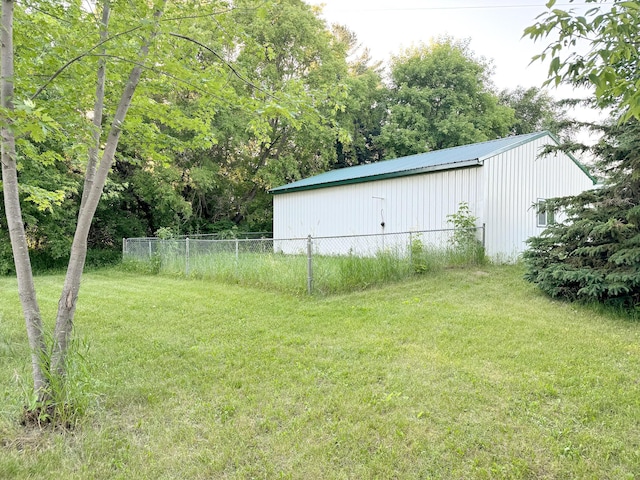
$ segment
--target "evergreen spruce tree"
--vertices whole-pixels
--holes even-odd
[[[524,278],[537,284],[540,288],[551,296],[574,300],[599,301],[633,308],[640,304],[640,123],[635,119],[606,128],[604,137],[594,149],[599,157],[599,167],[606,177],[603,187],[584,192],[579,195],[546,202],[546,208],[560,209],[568,215],[564,221],[550,226],[539,236],[529,240],[530,248],[524,255],[527,270]]]

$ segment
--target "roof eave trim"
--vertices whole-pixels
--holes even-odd
[[[546,131],[542,131],[532,135],[529,135],[525,138],[515,143],[510,144],[499,149],[494,150],[487,154],[479,158],[483,161],[487,159],[498,155],[526,144],[550,134]]]
[[[437,165],[396,172],[352,178],[317,184],[305,185],[288,188],[282,187],[269,190],[269,193],[276,195],[301,191],[318,189],[351,184],[366,183],[375,181],[402,177],[430,173],[440,171],[482,166],[484,161],[478,158],[447,164]]]

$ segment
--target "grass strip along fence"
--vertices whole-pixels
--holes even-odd
[[[298,294],[308,293],[324,295],[365,289],[369,287],[405,279],[415,275],[438,270],[447,267],[485,264],[483,227],[463,230],[451,229],[371,235],[277,239],[263,238],[259,239],[153,238],[123,239],[123,264],[131,270],[146,273],[209,279],[249,286],[255,286]]]

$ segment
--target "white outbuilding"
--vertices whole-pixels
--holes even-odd
[[[479,226],[485,225],[484,237],[486,254],[495,261],[514,261],[526,247],[526,240],[540,233],[551,219],[550,214],[539,213],[537,206],[549,198],[576,194],[593,187],[596,181],[575,157],[564,152],[543,153],[546,145],[558,145],[556,138],[547,132],[537,132],[485,142],[461,146],[369,164],[334,170],[272,189],[274,197],[273,230],[274,239],[382,234],[423,231],[451,228],[447,217],[457,212],[461,203],[467,203]]]

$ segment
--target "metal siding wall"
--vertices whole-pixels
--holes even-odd
[[[450,228],[446,216],[456,212],[461,202],[468,202],[476,215],[480,217],[480,209],[484,201],[482,197],[483,167],[452,170],[385,180],[283,194],[274,196],[274,238],[300,238],[308,235],[325,236],[371,234]],[[380,225],[384,216],[385,229]]]
[[[536,212],[533,206],[538,199],[574,194],[592,187],[591,181],[566,155],[559,153],[541,158],[536,158],[541,149],[551,139],[544,137],[486,160],[484,167],[459,169],[387,180],[283,194],[274,196],[274,237],[279,238],[301,238],[310,234],[314,236],[353,235],[448,228],[446,217],[456,211],[460,202],[467,201],[478,218],[478,225],[486,223],[487,253],[497,261],[514,261],[526,247],[526,239],[542,232],[536,225]],[[385,229],[379,226],[384,216]]]
[[[550,137],[544,137],[485,161],[485,179],[487,188],[486,219],[487,229],[486,233],[487,253],[496,261],[515,261],[526,247],[526,239],[539,234],[543,229],[537,227],[536,211],[534,205],[539,198],[549,198],[576,194],[594,186],[591,181],[569,157],[560,152],[542,157],[537,157],[543,146],[551,142]]]

